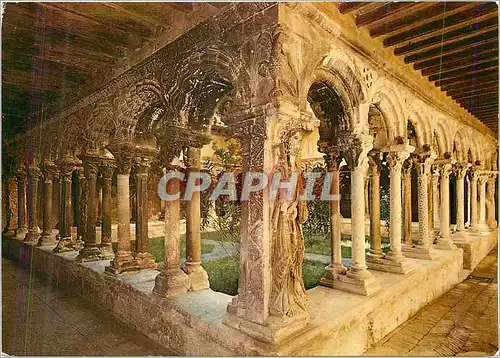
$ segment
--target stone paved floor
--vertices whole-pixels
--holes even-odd
[[[498,311],[497,248],[494,248],[480,263],[467,279],[445,294],[420,310],[417,314],[402,325],[365,353],[366,356],[447,356],[464,355],[468,356],[491,355],[498,351],[498,328],[497,323]]]
[[[159,345],[141,334],[120,323],[109,314],[68,291],[58,289],[48,283],[32,277],[9,261],[2,257],[2,351],[10,355],[33,355],[86,356],[95,355],[120,356],[173,355],[172,351]]]

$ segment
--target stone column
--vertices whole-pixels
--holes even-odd
[[[47,246],[54,245],[56,242],[55,234],[53,231],[54,224],[53,221],[53,180],[57,169],[54,163],[49,160],[45,160],[43,164],[44,190],[43,188],[43,231],[41,236],[38,242],[38,246]]]
[[[371,241],[370,250],[367,256],[368,265],[371,269],[370,262],[377,262],[377,259],[383,258],[383,254],[381,248],[380,204],[380,175],[381,153],[377,151],[372,151],[369,155],[370,183],[370,191],[371,197],[370,206],[371,204],[370,213],[370,237]]]
[[[347,271],[346,267],[343,265],[341,248],[341,229],[340,200],[331,200],[329,203],[330,207],[331,253],[331,263],[325,269],[323,276],[320,281],[321,285],[333,288],[334,286],[334,281],[339,274],[345,274]],[[330,194],[340,194],[340,189],[339,166],[341,158],[339,150],[328,150],[326,157],[327,169],[332,175],[332,180]]]
[[[118,225],[118,244],[114,259],[108,267],[107,265],[104,272],[115,275],[127,272],[139,270],[137,262],[133,256],[131,251],[130,234],[130,209],[129,178],[136,146],[130,142],[122,142],[118,143],[112,143],[108,148],[115,157],[117,167],[116,171],[117,175],[117,203]]]
[[[53,219],[53,225],[54,229],[58,229],[59,224],[60,202],[60,180],[58,171],[57,171],[54,177],[53,182],[53,202],[52,209],[54,221]]]
[[[478,190],[478,179],[479,175],[476,169],[471,169],[471,179],[470,183],[471,183],[470,206],[470,212],[471,210],[470,217],[471,217],[470,221],[471,225],[469,230],[471,234],[472,233],[478,232],[479,228],[478,227],[478,200],[477,196]]]
[[[433,215],[433,226],[435,230],[439,230],[440,226],[440,204],[439,185],[440,175],[438,170],[434,170],[432,176],[432,193],[433,199],[432,197],[433,211],[432,209]]]
[[[39,179],[41,175],[41,171],[35,164],[31,164],[28,168],[27,185],[27,201],[28,223],[28,231],[23,242],[36,244],[38,242],[40,235],[40,230],[38,226],[38,211],[37,213],[38,205],[37,201],[38,197],[38,187]]]
[[[209,288],[208,275],[201,265],[201,234],[200,230],[201,210],[200,191],[194,191],[191,200],[187,200],[186,217],[186,263],[185,270],[190,278],[191,290],[196,291]],[[197,175],[201,169],[201,149],[197,147],[188,147],[187,152],[187,175]]]
[[[59,240],[57,245],[53,251],[57,253],[78,250],[80,247],[77,242],[72,240],[71,230],[72,204],[71,198],[72,196],[72,171],[81,165],[81,161],[71,156],[67,155],[57,160],[56,164],[58,167],[60,175],[61,197],[59,219]]]
[[[19,167],[16,173],[17,182],[18,190],[18,226],[15,231],[15,234],[14,238],[23,240],[28,231],[26,221],[26,182],[27,176],[26,171],[23,167]]]
[[[180,265],[180,198],[173,200],[163,201],[165,204],[165,219],[164,256],[164,268],[159,275],[156,276],[153,292],[161,296],[168,297],[186,293],[190,287],[189,278],[185,272],[181,270]],[[180,192],[180,180],[176,178],[172,178],[165,183],[166,187],[165,190],[167,194],[174,195]],[[170,165],[170,159],[172,154],[177,152],[173,148],[163,147],[162,152],[174,152],[167,157],[169,172],[175,172],[179,170],[179,166]]]
[[[445,162],[440,161],[439,165],[441,182],[440,185],[441,192],[440,219],[440,231],[437,246],[439,249],[452,250],[456,249],[456,247],[453,243],[450,237],[450,204],[449,197],[450,195],[449,190],[450,178],[450,174],[452,170],[452,164],[450,160]]]
[[[456,231],[453,236],[453,240],[465,240],[467,236],[465,229],[465,184],[465,176],[467,172],[468,167],[467,163],[460,163],[455,166],[456,178],[456,186],[457,208],[457,220]]]
[[[101,242],[99,246],[101,253],[101,259],[106,260],[111,260],[114,258],[114,254],[112,246],[112,242],[111,203],[111,188],[112,176],[115,168],[114,161],[111,160],[101,161],[100,170],[102,174],[103,183],[102,188],[102,210],[101,233]]]
[[[87,185],[87,181],[84,174],[84,168],[79,166],[78,171],[78,191],[76,196],[78,206],[77,210],[78,216],[77,237],[75,241],[77,242],[79,246],[78,250],[80,250],[83,245],[83,240],[86,235],[87,209],[87,202],[88,196]]]
[[[100,260],[101,254],[96,239],[96,222],[97,218],[96,205],[97,175],[98,175],[99,162],[96,155],[92,153],[87,153],[82,156],[84,171],[87,183],[87,204],[85,236],[83,238],[84,243],[75,261],[84,262],[95,261]]]
[[[478,181],[479,187],[479,221],[478,226],[480,231],[489,231],[489,228],[486,223],[486,191],[487,175],[481,174],[479,177]]]
[[[136,253],[135,257],[140,269],[157,269],[154,257],[149,251],[148,223],[149,215],[149,202],[148,179],[148,174],[152,159],[159,153],[156,147],[156,140],[154,136],[145,134],[138,134],[136,140],[138,147],[135,159],[137,171],[136,172],[136,213],[137,217],[135,226],[136,232]]]
[[[411,179],[413,163],[411,158],[408,158],[403,165],[402,171],[403,185],[403,244],[412,246],[412,216],[411,193]]]
[[[428,185],[428,196],[427,194],[428,202],[428,206],[427,206],[429,211],[428,216],[429,224],[428,222],[429,231],[429,235],[431,242],[434,242],[436,234],[435,232],[434,221],[434,202],[433,185],[434,187],[433,180],[433,173],[434,171],[431,166],[431,170],[429,175],[427,183]]]
[[[365,209],[365,217],[369,218],[370,216],[370,212],[369,193],[370,177],[367,176],[365,179],[364,186],[364,191]]]
[[[432,237],[430,234],[429,221],[429,210],[428,206],[429,202],[428,198],[429,188],[429,181],[431,173],[431,166],[437,156],[434,152],[430,151],[418,153],[414,158],[414,162],[417,168],[418,176],[418,201],[419,237],[413,243],[412,247],[405,245],[403,249],[404,256],[431,260],[435,258],[435,254],[433,256]]]
[[[495,218],[495,200],[494,195],[495,193],[496,173],[492,173],[488,176],[486,194],[487,198],[487,212],[486,223],[490,229],[495,229],[497,226],[497,222]]]

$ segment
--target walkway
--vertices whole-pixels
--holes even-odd
[[[2,351],[10,355],[29,355],[44,356],[53,355],[76,356],[100,355],[114,356],[173,355],[172,351],[157,344],[143,335],[120,323],[109,314],[68,291],[56,288],[48,283],[32,277],[9,261],[2,257]]]
[[[498,331],[497,320],[498,312],[497,247],[486,256],[467,279],[448,292],[425,307],[401,326],[390,334],[381,342],[364,354],[368,356],[447,356],[462,355],[466,356],[493,355],[498,349]]]

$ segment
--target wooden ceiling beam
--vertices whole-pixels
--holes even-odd
[[[445,37],[444,31],[450,31],[451,33],[466,26],[476,24],[481,21],[493,18],[497,18],[498,9],[496,3],[491,2],[486,4],[476,3],[476,6],[462,9],[457,13],[447,16],[443,19],[439,19],[416,28],[385,38],[383,42],[386,47],[394,46],[403,43],[407,43],[410,41],[413,43],[431,37],[438,32],[440,37]]]
[[[367,6],[370,3],[364,2],[344,2],[338,4],[338,8],[340,13],[345,14],[349,13],[355,10],[360,9]]]
[[[490,76],[494,76],[498,77],[498,69],[496,68],[494,69],[490,69],[483,72],[471,74],[465,76],[448,79],[437,81],[434,83],[436,87],[440,87],[444,85],[448,85],[462,83],[472,79],[475,79],[480,83],[483,77],[489,78]]]
[[[416,63],[430,60],[431,59],[438,58],[447,55],[458,53],[464,50],[469,52],[473,52],[475,48],[492,43],[498,43],[498,30],[493,30],[484,34],[448,44],[442,47],[418,53],[404,57],[404,63]]]
[[[458,69],[468,67],[474,64],[480,64],[494,60],[498,60],[498,50],[492,50],[487,52],[478,54],[469,61],[461,59],[443,64],[430,67],[423,69],[421,72],[423,76],[427,76],[446,71]]]
[[[463,83],[458,85],[448,86],[443,86],[440,88],[444,91],[454,90],[473,89],[477,88],[480,86],[484,86],[485,84],[489,85],[490,84],[494,84],[498,85],[498,77],[492,76],[488,76],[490,77],[482,78],[480,82],[476,79],[472,79]]]
[[[498,83],[490,83],[492,84],[487,84],[485,85],[481,84],[471,88],[458,89],[453,89],[446,91],[446,94],[451,97],[456,96],[467,95],[477,93],[496,91],[498,91]]]
[[[394,53],[396,55],[410,55],[419,52],[428,50],[448,44],[458,40],[462,40],[471,37],[479,35],[498,28],[498,18],[495,16],[479,23],[469,24],[454,31],[451,31],[444,34],[438,34],[434,36],[426,38],[420,41],[412,41],[408,44],[395,48]],[[493,15],[489,14],[490,18]]]
[[[444,65],[450,63],[462,61],[472,62],[478,55],[494,52],[498,53],[498,42],[491,41],[489,42],[478,46],[474,48],[474,51],[467,50],[463,50],[452,54],[441,57],[436,57],[432,59],[414,63],[413,66],[415,70],[419,70],[435,66]]]
[[[101,5],[108,7],[124,14],[131,17],[136,21],[140,21],[143,26],[150,28],[152,32],[155,32],[156,27],[166,27],[170,29],[171,25],[167,24],[167,26],[161,26],[165,24],[156,21],[146,16],[144,16],[140,13],[136,11],[133,11],[122,6],[121,7],[121,3],[102,2]]]
[[[389,2],[379,7],[372,11],[366,12],[357,16],[356,19],[356,26],[362,26],[367,25],[374,26],[381,21],[388,22],[396,16],[405,16],[409,14],[409,12],[414,11],[415,3],[393,2]]]
[[[469,3],[464,3],[454,2],[446,3],[434,3],[431,7],[414,12],[409,15],[395,21],[379,25],[370,29],[370,35],[373,37],[378,37],[384,35],[388,35],[408,31],[413,28],[421,26],[424,24],[440,19],[444,16],[453,14],[458,12],[476,6]]]
[[[498,110],[498,104],[496,105],[479,105],[474,107],[474,111],[479,112],[485,110],[489,110],[493,109],[494,110]]]
[[[489,108],[498,108],[498,98],[494,99],[491,99],[487,101],[485,100],[475,100],[467,101],[461,100],[463,101],[456,101],[458,102],[463,106],[467,108],[472,110],[478,106],[484,107],[489,106],[491,107]]]
[[[474,73],[478,73],[486,71],[491,69],[498,68],[498,61],[494,60],[485,63],[479,64],[474,64],[468,67],[463,68],[444,72],[432,75],[428,77],[429,81],[443,80],[444,79],[453,78],[462,76]]]

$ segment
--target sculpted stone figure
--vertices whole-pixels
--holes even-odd
[[[282,191],[278,191],[272,211],[272,241],[271,245],[272,279],[270,306],[270,314],[282,317],[294,317],[307,310],[307,299],[302,274],[302,270],[304,254],[304,240],[301,226],[307,219],[307,207],[305,202],[299,199],[299,190],[295,190],[291,199]],[[300,159],[299,154],[302,135],[299,130],[285,136],[285,142],[278,145],[279,164],[276,170],[280,172],[282,181],[289,177],[295,171],[300,179]]]

